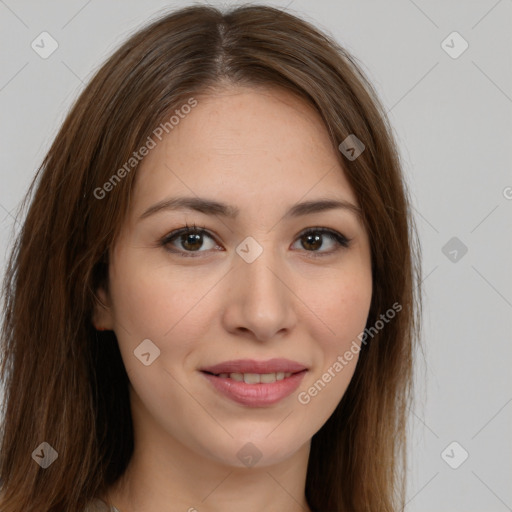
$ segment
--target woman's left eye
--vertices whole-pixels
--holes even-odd
[[[165,236],[160,242],[169,252],[176,253],[182,256],[189,257],[195,257],[197,253],[207,252],[215,247],[219,247],[212,236],[208,233],[204,227],[188,226],[174,231]],[[337,231],[325,228],[308,228],[299,235],[296,243],[300,242],[302,247],[314,257],[328,255],[338,251],[342,248],[348,248],[351,240],[346,237]],[[205,250],[198,250],[204,246],[204,238],[211,239],[210,247]],[[318,250],[325,247],[325,237],[330,241],[331,249],[320,251]],[[179,244],[182,246],[177,248],[175,244]]]
[[[298,241],[302,241],[301,245],[305,248],[308,246],[317,249],[325,247],[324,236],[331,240],[331,250],[321,251],[316,250],[312,251],[306,250],[313,253],[310,255],[315,257],[333,254],[342,248],[348,248],[350,244],[351,239],[349,239],[337,231],[325,228],[309,228],[299,236]]]

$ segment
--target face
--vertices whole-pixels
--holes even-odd
[[[110,254],[109,293],[98,291],[107,307],[95,309],[94,325],[115,331],[128,377],[137,442],[151,443],[150,438],[170,447],[177,444],[198,456],[232,466],[248,465],[245,453],[259,456],[259,467],[283,461],[305,445],[329,418],[346,390],[357,364],[359,342],[358,335],[364,330],[372,296],[371,256],[368,235],[354,210],[359,206],[322,122],[313,109],[288,93],[268,89],[230,88],[208,96],[195,96],[198,104],[147,154],[137,171],[130,212]],[[346,207],[297,208],[299,204],[324,200],[337,201]],[[182,205],[164,202],[181,197],[192,198],[197,204]],[[200,199],[214,201],[228,206],[200,203]],[[352,359],[343,356],[350,350]]]

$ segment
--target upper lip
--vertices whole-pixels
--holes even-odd
[[[283,372],[284,373],[295,373],[307,370],[306,366],[298,362],[282,358],[275,358],[264,361],[260,361],[249,359],[241,359],[222,362],[214,365],[200,368],[201,371],[215,374],[228,373],[253,373],[262,374]]]

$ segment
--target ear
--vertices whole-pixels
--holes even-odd
[[[105,289],[102,286],[97,288],[96,293],[96,299],[92,315],[92,323],[97,330],[113,330],[114,325],[110,298]]]

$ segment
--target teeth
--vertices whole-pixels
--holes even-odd
[[[223,378],[229,378],[236,381],[240,382],[244,382],[248,384],[265,383],[263,384],[271,383],[282,380],[285,378],[289,377],[293,374],[290,372],[279,372],[275,373],[260,374],[250,373],[222,373],[217,376]]]
[[[248,384],[255,384],[260,383],[260,374],[246,373],[243,375],[244,382]]]
[[[277,380],[276,375],[277,374],[271,373],[269,374],[261,374],[260,377],[260,382],[263,383],[272,383],[276,381]]]

